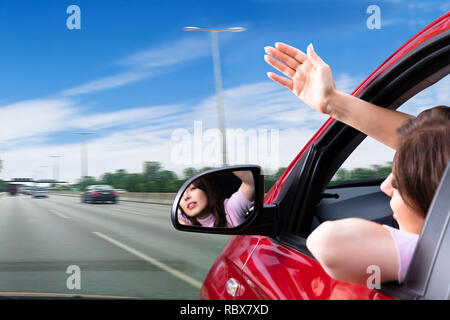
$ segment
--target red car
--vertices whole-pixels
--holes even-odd
[[[200,299],[252,300],[257,299],[370,299],[450,299],[450,252],[449,203],[450,177],[448,168],[436,195],[420,237],[418,245],[404,284],[392,283],[383,284],[378,289],[336,281],[328,276],[306,247],[306,238],[321,222],[350,217],[359,217],[396,227],[389,204],[389,198],[378,189],[382,179],[355,181],[330,187],[329,182],[342,164],[367,136],[344,124],[329,118],[300,152],[278,180],[264,197],[263,179],[257,166],[240,166],[212,170],[191,179],[180,189],[172,210],[172,223],[179,230],[233,235],[208,273],[200,292]],[[354,90],[352,95],[390,109],[396,109],[418,93],[445,77],[450,72],[450,14],[449,12],[422,30],[394,53]],[[183,196],[183,191],[196,179],[237,170],[246,170],[254,174],[256,191],[254,206],[245,214],[249,217],[242,225],[232,228],[208,228],[180,223],[178,203]]]

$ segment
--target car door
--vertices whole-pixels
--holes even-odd
[[[328,183],[339,167],[364,139],[365,135],[356,130],[336,121],[326,124],[326,130],[318,137],[314,137],[310,143],[306,152],[292,169],[283,186],[279,193],[274,194],[273,190],[266,196],[278,209],[279,230],[275,236],[261,236],[242,269],[243,288],[239,299],[392,299],[390,295],[367,287],[336,281],[327,276],[319,264],[312,256],[306,247],[306,238],[319,222],[318,217],[326,217],[340,206],[325,203],[337,192],[327,188]],[[398,50],[360,85],[352,94],[365,100],[390,109],[395,109],[419,92],[443,78],[449,73],[450,63],[450,55],[449,14],[446,14],[415,36]],[[376,212],[386,207],[387,201],[377,194],[377,180],[366,184],[347,187],[346,207],[357,208],[364,205],[371,208]],[[340,212],[334,212],[335,217],[341,216]]]

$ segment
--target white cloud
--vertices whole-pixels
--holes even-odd
[[[170,139],[175,129],[184,128],[193,135],[194,120],[202,121],[203,130],[217,128],[216,105],[215,95],[211,95],[195,105],[151,106],[93,114],[87,114],[71,100],[34,100],[17,103],[0,108],[0,114],[2,121],[2,140],[22,141],[4,148],[0,156],[5,162],[0,177],[5,178],[28,176],[42,178],[45,170],[47,177],[51,175],[52,160],[48,156],[54,154],[64,155],[60,160],[61,178],[74,182],[80,175],[80,142],[72,143],[47,144],[43,138],[50,134],[55,134],[70,127],[97,130],[98,134],[89,137],[88,145],[89,153],[89,174],[97,177],[106,172],[112,172],[121,168],[131,172],[141,172],[143,161],[160,161],[166,169],[181,173],[184,166],[173,162],[170,155],[177,142]],[[328,117],[301,103],[299,99],[286,89],[268,81],[236,87],[224,90],[224,103],[227,128],[245,130],[274,129],[279,131],[278,149],[271,156],[278,158],[278,166],[287,166]],[[345,168],[366,167],[375,164],[383,164],[392,160],[393,150],[367,138],[345,164]],[[402,110],[413,114],[437,104],[448,103],[449,95],[448,88],[450,79],[447,77],[407,102]],[[336,78],[341,88],[350,87],[350,91],[358,84],[352,85],[356,78],[349,75]],[[242,157],[230,156],[230,164],[243,163]],[[16,128],[9,119],[21,119],[24,124]],[[266,167],[264,159],[258,158],[254,163]],[[247,155],[244,162],[250,163],[252,158]],[[202,167],[208,164],[188,165],[189,166]],[[47,170],[39,167],[43,165],[48,165]]]
[[[123,109],[115,111],[90,114],[80,114],[67,120],[67,124],[71,127],[83,129],[102,130],[101,129],[127,125],[140,126],[164,119],[165,119],[179,109],[179,106],[175,105],[169,105],[165,106],[153,106]]]
[[[145,50],[132,54],[125,58],[118,61],[120,65],[136,68],[147,68],[164,67],[181,63],[190,60],[211,54],[210,41],[203,36],[190,36],[168,43],[162,45],[156,48]]]
[[[200,36],[194,37],[190,36],[148,50],[144,50],[130,55],[118,61],[117,64],[127,68],[127,70],[114,75],[96,79],[80,85],[64,90],[60,94],[63,96],[73,96],[95,92],[119,87],[145,79],[169,72],[168,67],[172,66],[210,54],[210,42],[205,38]]]
[[[223,100],[226,126],[246,129],[251,128],[267,127],[272,128],[282,128],[292,126],[293,121],[297,123],[296,127],[303,123],[321,118],[316,111],[302,103],[296,96],[286,89],[269,81],[261,82],[228,89],[223,92]],[[215,95],[203,100],[199,105],[194,108],[196,112],[193,119],[205,121],[207,127],[217,127],[217,105]],[[297,118],[292,118],[291,113],[303,114]]]
[[[40,99],[38,100],[30,100],[18,102],[4,106],[0,106],[0,119],[1,123],[0,140],[5,143],[11,140],[29,137],[35,138],[41,134],[46,134],[64,129],[64,120],[71,117],[76,113],[77,109],[70,100],[64,99]]]
[[[363,80],[364,79],[360,76],[352,76],[346,73],[343,73],[338,76],[335,80],[335,84],[337,89],[348,94],[351,94]]]
[[[92,81],[82,85],[67,89],[61,92],[61,95],[66,96],[71,96],[89,93],[104,90],[118,87],[134,82],[141,80],[144,78],[148,77],[148,75],[142,72],[125,72],[115,75],[106,77]]]
[[[448,75],[435,84],[422,91],[415,96],[410,99],[403,105],[399,109],[400,111],[415,115],[416,115],[422,111],[438,105],[447,105],[450,100],[450,76]]]
[[[385,165],[389,162],[392,161],[395,151],[378,141],[368,136],[346,160],[341,167],[348,169],[363,168],[367,168],[373,165]]]

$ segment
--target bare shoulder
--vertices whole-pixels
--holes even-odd
[[[358,218],[350,218],[346,219],[325,222],[313,231],[307,240],[307,247],[330,275],[337,279],[356,283],[360,283],[365,279],[367,267],[371,265],[377,265],[381,267],[383,271],[382,279],[385,281],[396,280],[398,264],[397,259],[397,254],[394,241],[391,236],[389,230],[375,222]]]
[[[386,237],[390,238],[390,234],[388,230],[381,225],[372,221],[367,220],[359,218],[349,218],[332,221],[327,221],[318,226],[309,237],[312,241],[317,237],[331,237],[350,238],[348,239],[357,238],[362,236],[371,237]]]

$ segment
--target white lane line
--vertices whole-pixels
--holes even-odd
[[[68,219],[68,217],[64,215],[53,209],[50,209],[50,212],[62,218],[67,219]]]
[[[93,232],[94,234],[115,245],[131,253],[148,262],[178,278],[188,283],[198,289],[200,289],[202,284],[197,280],[169,266],[141,252],[130,247],[99,232]]]

